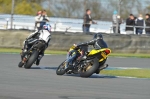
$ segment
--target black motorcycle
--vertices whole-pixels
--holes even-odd
[[[18,65],[18,67],[23,67],[24,65],[24,68],[29,69],[30,69],[33,64],[37,62],[35,61],[38,61],[39,55],[43,54],[45,49],[46,49],[48,45],[47,45],[49,42],[51,38],[51,35],[49,31],[45,30],[44,30],[40,33],[39,38],[39,39],[30,40],[26,40],[24,46],[25,49],[22,50],[21,57],[21,61]],[[28,44],[26,44],[27,42]],[[28,45],[28,47],[26,46]],[[26,50],[27,49],[29,50]]]

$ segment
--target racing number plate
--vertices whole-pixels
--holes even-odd
[[[108,58],[107,57],[107,56],[103,51],[101,54],[104,59]]]

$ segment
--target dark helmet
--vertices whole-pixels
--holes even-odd
[[[103,39],[103,37],[101,33],[96,33],[93,38],[94,39]]]

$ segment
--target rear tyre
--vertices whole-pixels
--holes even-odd
[[[39,53],[38,51],[33,51],[32,55],[30,57],[24,67],[26,69],[30,69],[31,67],[38,57]]]
[[[23,61],[19,62],[18,67],[20,68],[25,64],[21,62]]]
[[[61,63],[57,69],[56,72],[57,75],[64,75],[65,73],[65,64],[66,62],[65,61]]]
[[[99,62],[97,58],[94,58],[92,61],[93,65],[92,66],[88,66],[85,71],[85,68],[84,70],[82,69],[81,68],[80,75],[82,77],[86,77],[84,78],[90,77],[94,72],[95,74],[95,72],[99,67]]]
[[[103,62],[99,62],[99,67],[96,71],[95,73],[98,74],[100,74],[101,69],[100,68],[105,64],[107,59],[106,58]]]

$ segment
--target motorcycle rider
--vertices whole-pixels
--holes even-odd
[[[24,42],[24,48],[22,49],[23,51],[21,57],[23,57],[26,53],[32,46],[38,39],[39,41],[39,37],[40,33],[42,33],[43,32],[44,33],[42,30],[48,30],[46,31],[50,32],[51,30],[51,26],[49,24],[45,24],[45,26],[44,24],[42,29],[41,31],[37,32],[37,31],[29,35],[28,37]],[[50,39],[48,43],[47,42],[45,49],[43,50],[41,52],[39,55],[39,56],[36,62],[36,65],[39,65],[40,61],[44,55],[44,52],[45,50],[49,45]]]
[[[88,47],[85,46],[92,45],[93,45],[94,49],[97,49],[98,50],[102,48],[108,48],[107,44],[106,43],[103,39],[103,37],[101,33],[98,33],[94,35],[93,40],[90,41],[85,43],[77,44],[79,45],[74,44],[75,47],[74,50],[71,51],[71,54],[70,52],[68,56],[70,57],[68,59],[67,57],[65,68],[66,69],[69,67],[71,67],[72,63],[76,58],[77,60],[77,57],[79,57],[78,60],[80,60],[84,57],[88,50]],[[80,53],[81,51],[82,53],[80,54],[80,58],[77,49],[81,49]],[[96,71],[96,73],[99,73],[99,71]],[[74,55],[71,55],[72,54]]]
[[[49,25],[47,24],[45,23],[50,21],[50,20],[47,15],[46,10],[41,10],[43,11],[38,11],[37,16],[35,18],[35,30],[37,30],[33,33],[29,35],[27,39],[31,39],[30,40],[34,39],[38,39],[38,37],[40,33],[44,26],[45,25]],[[48,27],[50,28],[51,27],[50,24]]]
[[[36,31],[34,33],[30,34],[28,38],[38,38],[39,35],[38,35],[40,31],[40,29],[41,31],[43,27],[46,23],[47,22],[51,21],[50,20],[47,15],[46,10],[41,10],[43,11],[38,11],[37,16],[35,18],[35,29]]]

